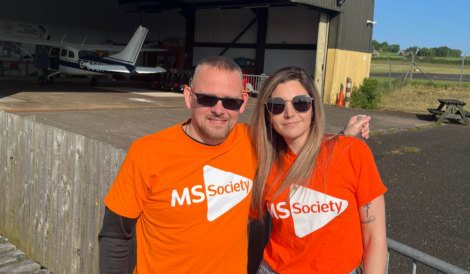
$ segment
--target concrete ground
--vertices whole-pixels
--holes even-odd
[[[90,87],[87,79],[73,78],[56,78],[54,85],[39,87],[36,82],[36,78],[0,78],[0,110],[11,112],[24,116],[29,115],[36,115],[36,121],[82,135],[126,150],[134,140],[161,130],[190,118],[191,112],[185,107],[182,95],[168,92],[156,92],[148,89],[147,83],[124,81],[115,82],[100,80],[100,87]],[[425,120],[413,119],[373,111],[371,127],[375,131],[388,131],[394,129],[410,128],[433,123]],[[336,133],[341,131],[351,116],[366,113],[361,110],[346,109],[325,105],[327,124],[326,131],[330,133]],[[245,111],[238,121],[247,123],[256,102],[256,98],[251,98]]]
[[[364,114],[372,116],[371,131],[375,133],[367,142],[373,153],[382,179],[388,190],[385,196],[386,202],[388,237],[449,262],[470,271],[470,200],[467,196],[470,192],[469,166],[470,158],[470,127],[455,123],[447,123],[443,126],[434,126],[429,115],[418,115],[398,113],[356,110],[325,106],[327,121],[327,131],[334,133],[341,131],[351,115]],[[186,109],[181,95],[169,93],[160,93],[147,90],[147,84],[124,81],[111,82],[103,80],[98,88],[89,88],[87,79],[57,79],[53,86],[38,87],[34,79],[27,78],[15,79],[0,77],[0,110],[11,112],[21,115],[36,115],[36,121],[89,137],[126,150],[134,140],[181,122],[190,117],[190,111]],[[411,262],[393,253],[390,266],[392,273],[411,273]],[[240,122],[247,122],[257,99],[250,99],[246,112],[241,115]],[[436,273],[429,269],[418,266],[418,273]],[[423,129],[415,129],[419,126],[430,126]],[[386,133],[394,129],[400,130]]]
[[[470,127],[458,124],[446,124],[425,129],[411,130],[372,136],[367,143],[373,153],[382,181],[389,191],[385,194],[387,218],[387,233],[388,237],[405,244],[462,268],[470,272],[470,201],[468,197],[470,193],[470,144]],[[390,273],[411,273],[412,267],[411,260],[404,258],[392,252]],[[439,273],[428,268],[418,265],[418,273]]]

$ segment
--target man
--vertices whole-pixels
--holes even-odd
[[[114,183],[104,201],[107,207],[102,229],[99,236],[101,273],[126,273],[132,228],[136,225],[137,250],[137,265],[133,273],[247,273],[247,222],[253,184],[257,163],[247,132],[247,124],[237,124],[239,115],[243,112],[248,101],[248,95],[242,92],[242,80],[240,68],[228,58],[215,56],[204,59],[196,69],[191,86],[184,91],[186,106],[192,110],[192,118],[186,122],[138,140],[133,143]],[[346,133],[364,131],[363,136],[367,137],[369,116],[357,123],[354,116]]]

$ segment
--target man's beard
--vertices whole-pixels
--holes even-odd
[[[200,129],[202,134],[203,134],[208,138],[219,140],[227,138],[227,137],[230,133],[232,129],[230,126],[231,118],[229,117],[225,117],[223,118],[212,115],[209,115],[205,117],[205,121],[202,125],[198,125]],[[226,121],[225,125],[217,126],[210,127],[206,125],[206,122],[210,123],[208,120],[212,118],[217,118],[222,119]]]

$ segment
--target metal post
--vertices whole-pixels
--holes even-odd
[[[410,84],[412,84],[413,67],[414,65],[414,54],[412,50],[410,51],[412,55],[412,60],[410,68]]]
[[[352,85],[352,80],[351,78],[347,78],[346,92],[345,101],[345,107],[348,108],[349,108],[350,102],[351,91]]]
[[[464,66],[464,63],[467,52],[464,54],[464,56],[462,62],[462,66],[461,70],[460,81],[459,87],[461,87],[462,83],[462,79]]]
[[[409,71],[413,68],[411,67],[404,78],[404,80],[400,88],[401,91],[401,89],[404,85],[409,73],[411,72]]]
[[[390,84],[391,78],[392,64],[388,58],[387,56],[386,58],[387,60],[390,64],[389,76],[388,87],[388,96],[390,92]]]
[[[435,87],[437,88],[437,85],[426,75],[422,69],[420,69],[415,63],[414,67],[415,66],[420,70],[423,75],[425,75],[425,76],[434,86]]]

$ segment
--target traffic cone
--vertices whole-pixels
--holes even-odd
[[[345,107],[343,103],[343,87],[341,84],[341,89],[338,101],[336,105],[336,106],[341,107]]]

